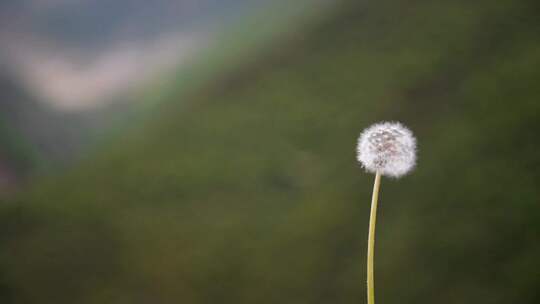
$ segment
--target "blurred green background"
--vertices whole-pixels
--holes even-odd
[[[290,22],[245,56],[233,49],[236,60],[208,52],[208,61],[198,67],[200,77],[186,90],[186,72],[179,71],[165,81],[140,91],[143,102],[96,147],[67,169],[38,176],[28,187],[0,201],[0,303],[365,303],[365,265],[369,206],[373,176],[364,172],[354,160],[357,135],[364,128],[380,120],[399,120],[411,128],[419,140],[418,169],[400,180],[382,179],[375,262],[377,303],[540,303],[540,140],[540,4],[536,1],[397,1],[337,1],[300,22]],[[239,27],[259,27],[258,18],[247,19]],[[237,27],[230,35],[242,40]]]

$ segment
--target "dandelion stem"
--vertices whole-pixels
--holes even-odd
[[[378,199],[381,178],[381,174],[377,170],[375,178],[372,197],[370,217],[369,228],[368,244],[367,263],[367,304],[375,304],[374,295],[374,255],[375,233],[376,219]]]

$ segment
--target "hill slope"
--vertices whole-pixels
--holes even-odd
[[[97,133],[107,125],[117,113],[126,107],[117,106],[118,110],[112,107],[80,113],[59,111],[48,106],[31,94],[9,73],[1,73],[0,78],[0,157],[12,168],[16,175],[24,179],[48,169],[66,165],[75,159],[80,158],[85,146],[89,146],[88,142],[96,141],[92,133]]]
[[[256,64],[243,67],[183,102],[171,90],[169,102],[156,109],[152,119],[67,175],[42,182],[33,192],[5,205],[1,210],[0,292],[4,303],[359,303],[364,299],[364,259],[372,175],[363,173],[355,162],[354,147],[359,130],[378,120],[401,120],[416,133],[420,146],[418,170],[399,181],[383,179],[377,246],[377,294],[379,303],[537,303],[540,299],[537,291],[540,248],[538,240],[540,180],[537,134],[539,130],[540,29],[535,2],[506,1],[381,1],[363,4],[343,3],[335,13],[303,33],[297,33]]]

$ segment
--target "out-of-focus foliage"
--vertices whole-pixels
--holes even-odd
[[[168,102],[153,110],[153,117],[68,174],[42,182],[31,193],[3,204],[0,214],[0,300],[7,303],[362,303],[365,293],[364,270],[370,191],[373,176],[362,172],[355,162],[355,141],[360,130],[378,120],[401,120],[417,134],[420,151],[417,171],[399,181],[383,179],[376,259],[377,300],[382,303],[539,303],[540,241],[539,171],[540,91],[540,25],[537,1],[384,1],[346,2],[306,31],[288,38],[258,62],[243,67],[186,99],[169,90]]]

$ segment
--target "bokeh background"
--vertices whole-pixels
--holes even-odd
[[[419,142],[418,168],[401,180],[383,179],[376,245],[376,289],[378,303],[540,303],[540,4],[533,0],[464,1],[436,0],[327,1],[167,0],[151,1],[1,0],[0,9],[0,303],[365,303],[365,259],[369,206],[373,176],[364,172],[355,161],[355,140],[362,129],[379,120],[399,120],[414,130]]]

